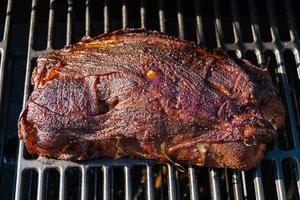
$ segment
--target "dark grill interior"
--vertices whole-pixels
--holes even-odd
[[[300,23],[300,4],[295,0],[250,0],[246,1],[230,0],[197,1],[169,0],[110,0],[96,1],[48,0],[17,1],[10,0],[0,2],[0,47],[1,51],[0,74],[1,127],[0,142],[0,189],[1,199],[121,199],[203,199],[300,199],[300,150],[299,146],[300,72],[299,41]],[[228,169],[219,169],[197,168],[186,166],[186,172],[181,173],[170,165],[163,165],[144,160],[128,159],[112,160],[106,159],[76,163],[38,158],[29,155],[24,148],[23,142],[18,143],[16,122],[23,104],[31,92],[30,77],[36,59],[40,54],[78,41],[85,35],[94,35],[126,27],[143,27],[162,31],[175,36],[195,41],[201,46],[211,50],[221,46],[231,56],[243,57],[264,68],[268,68],[287,110],[286,127],[279,131],[279,136],[273,144],[269,145],[265,160],[255,169],[248,171],[236,171]]]

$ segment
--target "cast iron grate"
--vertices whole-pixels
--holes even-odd
[[[231,56],[244,57],[263,67],[268,67],[272,75],[275,84],[278,88],[288,114],[286,126],[280,133],[276,141],[270,146],[265,159],[257,168],[250,171],[237,171],[226,169],[215,169],[187,167],[187,172],[181,173],[170,165],[158,165],[150,161],[137,159],[123,159],[117,160],[103,159],[77,163],[40,158],[35,158],[28,155],[21,140],[19,148],[15,188],[15,199],[118,199],[122,198],[129,199],[222,199],[276,199],[299,199],[300,193],[300,177],[299,118],[300,94],[298,90],[300,74],[299,42],[297,24],[299,28],[298,14],[295,10],[295,1],[289,0],[280,2],[268,0],[260,1],[250,0],[241,2],[236,0],[190,1],[176,0],[178,1],[164,0],[153,1],[147,0],[134,1],[130,0],[78,1],[32,0],[24,92],[24,103],[31,92],[30,81],[31,71],[35,64],[35,59],[41,54],[77,41],[84,35],[93,35],[121,28],[132,27],[141,27],[159,30],[183,38],[194,40],[200,45],[211,49],[222,46]],[[7,12],[3,39],[0,44],[1,53],[0,72],[0,83],[3,90],[4,76],[10,23],[10,13],[12,9],[12,0],[7,2]],[[0,156],[2,165],[4,138],[6,133],[0,135]],[[14,1],[14,8],[19,5]],[[0,92],[1,100],[5,97]]]

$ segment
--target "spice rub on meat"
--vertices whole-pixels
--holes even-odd
[[[171,37],[162,33],[140,29],[125,29],[91,38],[85,38],[79,43],[41,55],[33,72],[31,81],[34,88],[20,116],[18,124],[19,138],[23,139],[29,152],[43,156],[67,160],[82,160],[106,157],[118,158],[126,156],[182,163],[190,163],[201,166],[224,167],[239,169],[248,169],[254,166],[262,159],[266,144],[276,136],[276,129],[284,125],[285,111],[282,104],[278,99],[268,71],[258,68],[246,60],[234,59],[223,56],[212,55],[191,42]]]

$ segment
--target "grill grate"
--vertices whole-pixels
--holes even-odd
[[[6,15],[3,25],[4,24],[3,32],[1,32],[0,43],[0,107],[1,113],[5,108],[4,109],[2,105],[4,104],[3,99],[2,97],[4,92],[4,86],[3,81],[5,73],[5,66],[7,63],[7,52],[10,29],[10,25],[11,17],[10,15],[11,11],[11,1],[8,1],[6,5],[6,10],[2,10],[4,11]],[[4,143],[6,136],[6,134],[1,131],[0,138],[0,180],[2,177],[3,166],[4,154],[3,155],[4,148]],[[5,130],[5,125],[1,125]],[[5,122],[3,119],[1,123]]]
[[[234,0],[193,1],[191,5],[182,0],[172,1],[160,0],[156,2],[143,0],[137,1],[117,1],[104,0],[100,8],[94,9],[95,1],[76,2],[71,0],[66,0],[65,21],[66,33],[65,44],[71,44],[78,35],[93,35],[94,13],[101,9],[101,32],[107,32],[119,28],[125,28],[136,23],[139,27],[152,28],[183,38],[195,40],[200,46],[212,48],[217,47],[222,47],[230,54],[240,57],[245,57],[263,67],[268,65],[285,104],[288,116],[286,125],[273,145],[269,147],[265,161],[255,169],[250,171],[237,171],[226,169],[210,169],[189,167],[184,175],[179,173],[172,166],[167,164],[160,167],[157,174],[157,165],[151,161],[136,159],[121,159],[117,160],[105,159],[76,163],[72,162],[30,157],[26,151],[23,141],[19,142],[19,147],[16,180],[15,199],[44,199],[51,188],[48,180],[54,179],[49,170],[56,170],[58,174],[58,194],[56,194],[59,199],[67,199],[69,194],[85,199],[99,198],[108,199],[114,198],[118,192],[114,184],[117,178],[119,185],[124,184],[124,191],[121,195],[128,199],[137,198],[134,191],[135,185],[136,165],[143,169],[145,185],[144,191],[146,199],[166,199],[166,195],[170,199],[189,198],[193,200],[208,197],[212,199],[250,199],[254,198],[259,199],[299,199],[300,193],[299,105],[300,99],[296,90],[299,85],[300,73],[299,40],[296,27],[297,22],[293,8],[293,1],[289,0],[279,3],[271,0],[259,1],[249,0],[244,2],[247,11],[241,10],[241,2]],[[31,92],[30,80],[31,72],[37,57],[41,54],[55,49],[55,18],[57,14],[55,5],[59,1],[51,0],[47,2],[39,0],[32,0],[31,10],[23,105]],[[0,43],[1,54],[0,71],[0,88],[4,88],[5,67],[10,23],[10,15],[12,8],[12,0],[7,2],[7,11],[3,39]],[[37,38],[41,37],[38,31],[39,21],[38,9],[40,4],[48,4],[47,33],[47,40],[45,49],[38,50]],[[84,23],[75,23],[77,5],[81,5],[79,11],[84,12]],[[242,12],[246,12],[250,28],[250,34],[246,36],[243,23],[247,20],[240,17],[245,17]],[[72,182],[68,178],[78,174],[78,183],[74,191],[69,189]],[[5,134],[0,134],[0,156],[2,168],[4,141]],[[91,187],[89,175],[92,168],[94,173],[94,193],[89,192]],[[187,175],[188,195],[183,187],[180,177]],[[280,23],[282,19],[278,17],[278,4],[287,19]],[[138,12],[138,23],[131,19],[134,12]],[[162,174],[162,187],[157,187],[159,177],[158,173]],[[205,183],[200,175],[206,174],[210,184]],[[4,97],[0,89],[1,106]],[[207,185],[210,191],[206,191],[203,185]],[[77,169],[76,173],[70,172],[71,169]],[[101,195],[97,194],[97,190],[101,190]],[[101,173],[101,181],[97,175]],[[133,7],[132,2],[138,4]],[[281,24],[287,24],[285,28]],[[83,29],[77,28],[82,25]],[[120,174],[125,177],[120,178]]]

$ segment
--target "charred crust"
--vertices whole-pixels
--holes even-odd
[[[26,146],[29,151],[43,156],[69,160],[81,160],[108,157],[116,158],[126,156],[132,156],[167,161],[171,161],[175,164],[183,162],[214,167],[228,167],[238,169],[248,169],[254,166],[262,159],[266,143],[272,141],[276,134],[275,129],[284,126],[285,111],[276,94],[276,90],[267,71],[259,68],[246,61],[213,54],[198,47],[195,43],[172,37],[160,32],[141,29],[124,29],[90,38],[85,38],[79,43],[41,55],[38,59],[31,78],[34,89],[18,121],[18,130],[19,138],[24,140]],[[160,148],[163,143],[165,144],[163,155]]]

